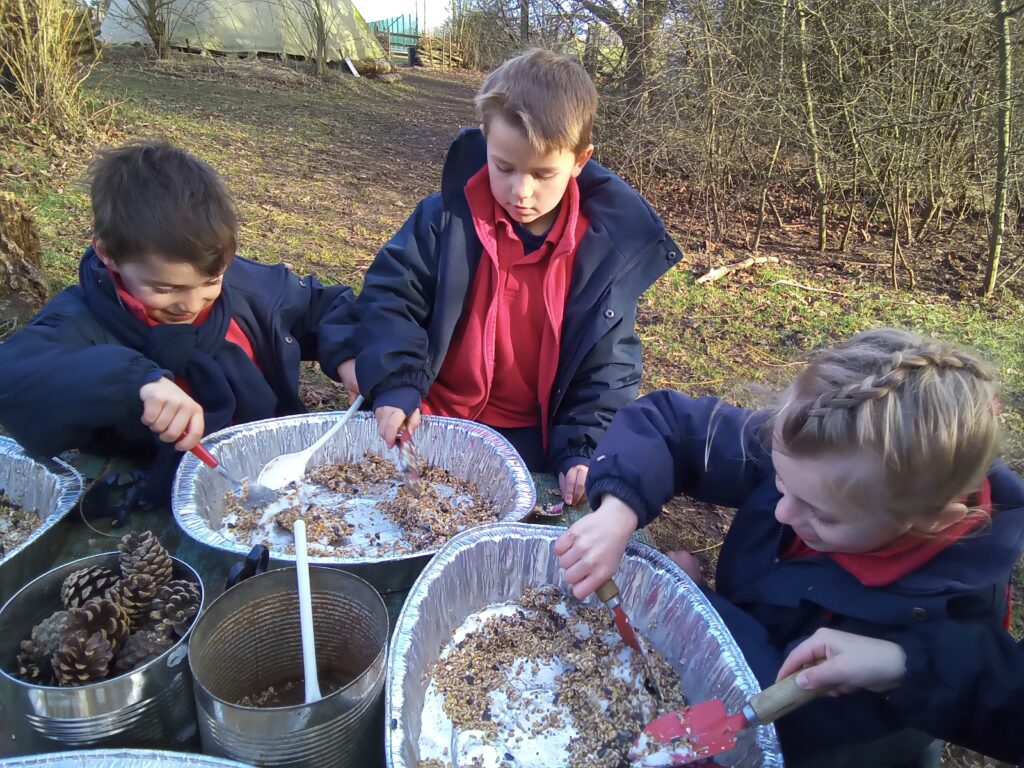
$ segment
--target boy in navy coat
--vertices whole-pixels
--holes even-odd
[[[641,375],[641,349],[634,327],[638,297],[681,255],[650,206],[622,180],[592,160],[591,130],[597,106],[597,91],[580,64],[544,50],[532,50],[506,62],[486,78],[476,98],[482,127],[462,132],[452,145],[444,166],[440,192],[423,200],[400,231],[381,250],[367,273],[357,304],[360,322],[347,337],[343,379],[351,395],[361,390],[373,403],[381,436],[390,447],[402,426],[415,430],[421,412],[470,419],[491,426],[507,437],[533,471],[550,470],[558,474],[565,501],[581,499],[590,456],[615,412],[636,397]]]
[[[352,292],[345,286],[324,287],[313,277],[299,278],[282,265],[263,266],[236,256],[237,219],[230,196],[215,172],[206,163],[161,141],[128,145],[101,155],[91,167],[91,198],[94,217],[94,240],[80,262],[79,284],[65,289],[0,347],[0,424],[29,451],[48,457],[73,448],[127,456],[149,468],[142,501],[165,505],[180,454],[196,445],[203,436],[232,424],[304,411],[298,396],[299,361],[314,358],[336,376],[341,360],[340,330],[351,308]]]

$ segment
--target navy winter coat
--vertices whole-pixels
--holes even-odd
[[[781,496],[775,485],[775,472],[761,433],[765,415],[731,406],[715,398],[691,399],[675,392],[659,391],[619,411],[594,455],[588,479],[588,495],[594,508],[605,492],[619,497],[637,512],[641,526],[657,517],[663,504],[678,494],[738,510],[724,541],[718,561],[715,602],[762,685],[773,682],[783,659],[793,646],[823,625],[879,638],[925,622],[966,619],[997,628],[1006,611],[1006,591],[1012,569],[1024,545],[1024,482],[1000,463],[989,474],[995,511],[991,525],[980,534],[962,539],[892,585],[867,588],[826,555],[784,560],[781,555],[794,537],[792,529],[775,521],[774,510]],[[805,757],[847,744],[872,742],[896,732],[899,718],[881,695],[864,692],[836,698],[819,699],[777,723],[787,758]]]
[[[589,457],[616,410],[636,398],[641,376],[641,345],[634,332],[637,301],[642,293],[680,258],[680,252],[649,205],[621,179],[592,160],[578,177],[581,209],[591,223],[578,246],[563,323],[559,361],[551,396],[548,457],[551,468],[559,472]],[[346,357],[354,357],[361,391],[378,406],[388,404],[412,411],[437,377],[471,288],[482,250],[463,189],[470,178],[486,164],[486,142],[479,129],[467,129],[453,142],[445,162],[440,193],[424,199],[398,233],[381,249],[369,270],[357,302],[360,326],[351,328],[345,345]]]
[[[1024,764],[1024,653],[1024,647],[1001,629],[982,626],[974,622],[927,622],[909,631],[887,638],[900,643],[907,656],[907,673],[900,687],[886,694],[891,706],[912,725],[937,737],[1014,764]]]
[[[142,408],[139,391],[161,368],[136,350],[122,344],[86,307],[81,286],[71,286],[56,296],[24,327],[0,345],[0,425],[29,452],[49,457],[75,447],[139,455],[147,461],[155,446],[153,433],[141,422]],[[299,278],[282,265],[267,266],[235,256],[224,276],[224,291],[231,291],[234,319],[252,343],[256,363],[277,396],[279,416],[304,411],[298,396],[299,363],[301,359],[318,360],[332,375],[342,360],[337,334],[353,304],[352,290],[344,286],[323,287],[314,277]],[[83,278],[104,281],[105,290],[115,290],[105,270],[83,264]],[[98,262],[90,249],[83,258]]]

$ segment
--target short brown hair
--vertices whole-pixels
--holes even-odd
[[[544,152],[566,149],[579,154],[591,144],[591,135],[597,108],[598,96],[595,86],[581,64],[567,57],[542,49],[532,49],[506,61],[486,77],[474,100],[485,130],[494,116],[499,116],[523,130],[534,149]]]
[[[181,149],[162,141],[149,141],[129,144],[101,153],[89,168],[90,190],[94,219],[94,233],[115,263],[136,262],[152,255],[190,264],[200,273],[212,276],[223,272],[236,250],[238,223],[231,197],[220,178],[209,165]]]

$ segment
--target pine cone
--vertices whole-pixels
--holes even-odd
[[[78,608],[90,599],[102,597],[119,579],[118,575],[110,569],[102,566],[93,566],[78,570],[72,573],[64,580],[61,590],[61,598],[65,608]]]
[[[41,656],[38,648],[30,639],[20,642],[20,651],[17,656],[15,675],[24,681],[39,685],[49,684],[51,676],[51,669],[49,659]]]
[[[33,646],[33,652],[36,663],[40,665],[48,664],[49,660],[59,647],[62,637],[66,632],[69,615],[67,611],[57,611],[32,628],[31,639],[22,643],[22,649],[26,651],[26,644]]]
[[[186,580],[176,580],[161,587],[151,605],[150,618],[154,623],[153,627],[157,632],[171,630],[179,637],[183,636],[192,622],[199,608],[200,599],[198,585]]]
[[[152,576],[147,573],[138,573],[118,581],[108,592],[106,597],[120,604],[128,616],[131,629],[137,629],[143,624],[148,616],[150,604],[158,592],[158,586]]]
[[[131,670],[163,652],[174,644],[175,639],[165,633],[156,631],[143,629],[130,634],[115,661],[115,669],[119,672],[126,672]]]
[[[58,684],[64,686],[81,685],[105,678],[109,673],[113,655],[110,642],[99,633],[88,634],[82,630],[66,636],[60,647],[52,659],[52,667]]]
[[[122,576],[127,578],[133,575],[143,573],[151,576],[159,587],[171,579],[173,563],[170,556],[150,530],[140,533],[128,533],[121,540],[119,545]]]
[[[118,603],[106,598],[88,600],[83,607],[69,610],[66,636],[83,632],[87,634],[99,633],[110,642],[110,650],[115,653],[129,635],[129,616],[123,607]]]

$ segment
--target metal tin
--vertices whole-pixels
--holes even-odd
[[[115,552],[83,558],[55,568],[26,585],[0,610],[0,701],[4,701],[4,717],[10,720],[14,737],[12,752],[23,754],[56,751],[66,748],[111,747],[188,748],[196,738],[196,722],[190,675],[186,664],[187,642],[192,627],[170,648],[133,671],[79,687],[39,686],[17,679],[7,671],[13,666],[20,644],[32,627],[61,606],[60,587],[67,575],[84,567],[103,566],[117,570],[120,556]],[[202,581],[196,572],[182,561],[172,557],[174,578],[188,579],[200,586],[202,612]]]
[[[83,490],[82,478],[76,470],[58,459],[41,460],[30,457],[18,443],[9,438],[0,436],[0,489],[15,503],[23,507],[35,508],[43,522],[26,540],[0,557],[0,606],[21,587],[37,574],[37,563],[52,563],[60,543],[55,526],[74,508]]]
[[[229,760],[196,754],[151,750],[111,749],[109,750],[84,750],[24,756],[5,760],[3,764],[6,768],[242,768],[245,764]]]
[[[247,579],[218,597],[196,623],[189,648],[203,751],[259,765],[354,768],[377,765],[381,758],[382,703],[389,620],[383,599],[369,583],[347,572],[315,566],[310,573],[318,671],[321,676],[334,674],[348,684],[313,703],[263,709],[236,703],[244,697],[304,676],[303,670],[296,572],[294,568],[278,569]]]
[[[417,450],[422,460],[473,482],[497,507],[500,521],[518,521],[527,518],[536,503],[536,490],[526,464],[506,439],[486,426],[459,419],[426,416],[416,434]],[[204,445],[237,476],[255,478],[265,463],[278,455],[300,450],[314,442],[341,416],[340,411],[278,418],[224,429],[204,440]],[[221,551],[225,567],[245,556],[251,545],[228,540],[219,530],[229,483],[190,454],[185,454],[179,466],[173,487],[172,508],[176,521],[192,539]],[[382,593],[407,590],[436,549],[409,554],[374,557],[310,557],[310,564],[342,568],[367,580]],[[311,458],[310,466],[331,462],[356,461],[368,452],[388,457],[387,450],[379,437],[375,419],[371,413],[356,413],[339,434]],[[294,566],[296,556],[279,552],[271,552],[271,568]]]
[[[388,768],[417,768],[420,733],[432,724],[420,723],[429,670],[456,629],[469,615],[489,605],[517,598],[528,588],[562,583],[554,543],[563,530],[539,526],[508,524],[492,524],[461,533],[449,541],[423,571],[411,590],[394,632],[388,666],[385,745]],[[737,711],[760,687],[725,624],[698,587],[669,560],[651,547],[631,540],[616,577],[624,607],[634,625],[679,673],[684,692],[692,702],[721,697],[730,711]],[[781,768],[783,761],[773,725],[745,730],[737,739],[737,748],[716,758],[716,763],[741,768]],[[596,603],[593,595],[585,603]]]

